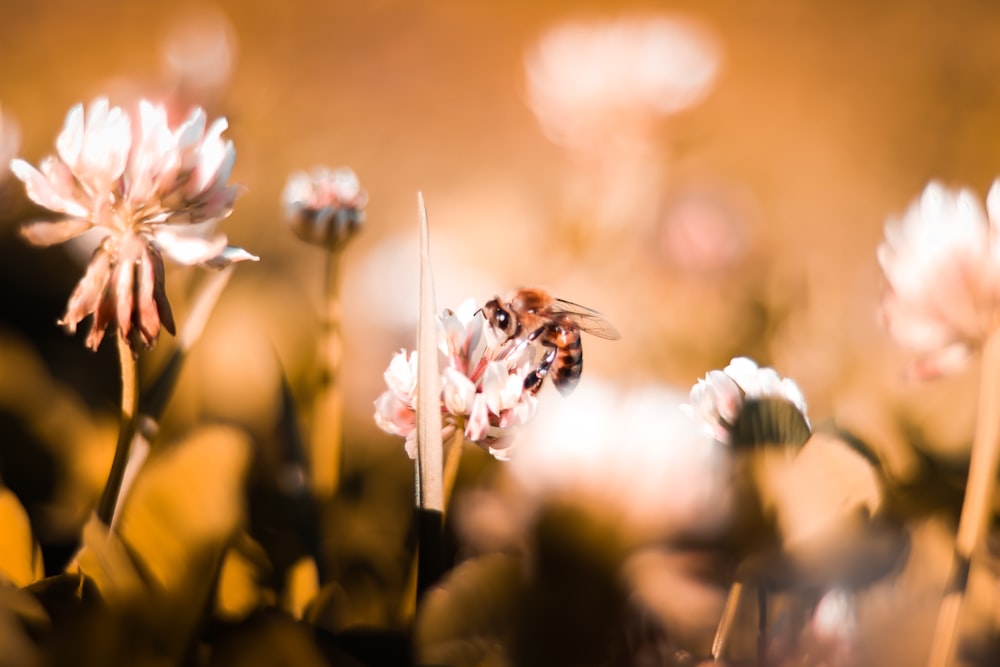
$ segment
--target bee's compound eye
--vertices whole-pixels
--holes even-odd
[[[496,326],[502,330],[506,330],[510,322],[510,318],[507,312],[502,309],[497,309],[494,317]]]

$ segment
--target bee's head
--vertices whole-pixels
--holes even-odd
[[[516,332],[518,323],[509,310],[504,307],[498,296],[487,302],[482,308],[482,312],[491,326],[509,337],[513,336]]]

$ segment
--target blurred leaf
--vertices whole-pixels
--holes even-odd
[[[243,483],[251,449],[246,435],[229,427],[213,426],[202,428],[177,445],[155,451],[139,475],[122,511],[116,532],[109,532],[98,523],[90,523],[84,533],[84,546],[77,558],[78,568],[93,579],[110,604],[120,611],[131,610],[145,616],[146,629],[154,634],[154,645],[175,656],[185,649],[192,629],[204,614],[227,548],[244,521]]]
[[[119,532],[156,583],[169,592],[183,590],[184,584],[196,583],[206,562],[217,568],[224,549],[242,524],[244,517],[243,479],[249,462],[250,446],[245,435],[235,429],[219,426],[203,427],[179,445],[160,451],[160,456],[154,456],[136,482],[128,502],[122,511]]]
[[[18,586],[25,586],[43,577],[44,573],[40,548],[34,540],[28,516],[17,497],[8,488],[0,487],[0,579],[5,579]]]
[[[276,665],[294,665],[298,667],[325,667],[329,664],[323,657],[306,628],[283,613],[275,610],[258,612],[238,625],[216,642],[210,663],[211,667],[270,667]],[[351,665],[347,662],[338,662],[337,665]]]
[[[282,595],[282,606],[296,618],[302,618],[308,605],[316,596],[319,590],[319,579],[316,561],[311,557],[306,556],[296,562],[288,572],[286,585]]]
[[[99,667],[112,664],[137,664],[136,660],[122,661],[122,629],[116,626],[114,619],[91,578],[77,572],[48,577],[33,584],[25,589],[44,609],[48,623],[44,629],[36,623],[33,634],[45,652],[46,658],[45,664],[54,665],[72,664],[78,667]]]
[[[8,585],[0,585],[0,652],[0,667],[28,667],[42,664],[40,649],[33,640],[52,628],[49,616],[42,604],[28,591]]]
[[[96,516],[92,517],[84,527],[82,538],[82,547],[70,568],[76,567],[80,572],[91,578],[104,598],[112,604],[119,602],[128,601],[140,596],[145,586],[136,563],[118,534],[110,531]]]
[[[415,627],[415,642],[419,664],[443,664],[459,666],[496,666],[508,664],[504,649],[511,637],[525,590],[525,580],[520,560],[508,555],[492,554],[462,563],[449,573],[443,582],[428,592],[419,607]]]
[[[247,617],[253,610],[267,602],[273,602],[273,594],[268,596],[262,582],[270,575],[271,565],[262,547],[244,533],[226,553],[221,569],[216,596],[216,615],[226,619],[235,619]]]

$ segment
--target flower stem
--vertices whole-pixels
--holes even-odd
[[[715,634],[711,650],[711,655],[714,661],[719,662],[723,657],[736,614],[739,607],[743,591],[743,583],[737,579],[731,586],[725,602],[724,610]]]
[[[340,283],[340,251],[331,248],[326,255],[326,273],[319,353],[322,372],[320,388],[314,404],[313,427],[311,442],[311,474],[314,493],[319,499],[332,497],[338,486],[342,464],[342,395],[340,383],[340,373],[342,357]]]
[[[138,399],[138,386],[137,359],[127,339],[118,331],[117,344],[122,381],[120,427],[118,439],[110,472],[97,508],[97,518],[106,525],[110,525],[117,503],[129,456],[129,451],[136,431]]]
[[[463,424],[459,424],[448,446],[444,467],[443,482],[443,509],[441,515],[442,525],[447,512],[454,489],[464,446]],[[419,553],[415,552],[411,562],[403,597],[401,615],[404,622],[412,617],[415,612],[418,587],[418,571]],[[420,534],[418,538],[426,536]],[[421,529],[418,525],[418,534]]]
[[[989,515],[990,502],[1000,460],[1000,328],[991,333],[985,342],[982,350],[980,385],[976,430],[971,453],[968,477],[955,543],[955,554],[951,575],[940,610],[937,624],[932,642],[929,663],[930,667],[945,667],[952,653],[962,603],[967,584],[973,553],[986,528]]]
[[[442,512],[446,515],[447,511],[453,492],[460,466],[461,459],[464,446],[464,438],[463,427],[460,425],[455,431],[448,447],[444,466],[443,495],[444,499]]]

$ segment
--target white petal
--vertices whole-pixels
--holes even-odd
[[[442,375],[442,390],[445,407],[452,415],[468,415],[471,411],[476,392],[476,386],[469,378],[454,368],[446,367]]]
[[[220,256],[227,247],[227,238],[222,234],[209,239],[198,237],[183,236],[168,228],[159,228],[154,233],[154,237],[159,248],[172,260],[183,265],[192,265],[206,263]]]
[[[220,269],[225,268],[233,264],[246,261],[259,262],[260,258],[242,248],[233,246],[226,246],[220,254],[206,261],[199,263],[202,266],[213,269]]]
[[[49,246],[65,242],[85,232],[93,227],[89,220],[81,219],[71,219],[53,222],[41,221],[27,224],[21,227],[21,233],[24,238],[34,245],[41,246]]]
[[[78,163],[83,144],[84,128],[84,113],[82,104],[75,104],[67,114],[63,128],[56,140],[57,151],[62,160],[72,168]]]
[[[67,198],[64,193],[57,191],[51,182],[40,172],[24,160],[16,159],[11,161],[10,168],[17,178],[25,183],[26,193],[30,199],[39,205],[54,211],[64,213],[76,217],[86,217],[89,213],[88,209],[77,202]]]

